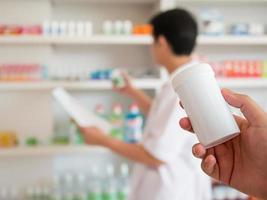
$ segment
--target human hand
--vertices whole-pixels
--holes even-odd
[[[195,157],[202,159],[202,163],[201,166],[204,172],[213,178],[233,187],[247,194],[255,196],[259,198],[267,199],[267,115],[249,96],[234,93],[229,90],[223,89],[222,93],[226,101],[232,106],[240,109],[245,118],[235,116],[235,118],[241,131],[240,135],[225,143],[209,149],[205,149],[203,145],[199,144],[194,145],[193,149],[193,153]],[[184,118],[180,120],[180,126],[184,129],[193,132],[193,130],[189,118]]]
[[[92,145],[96,145],[105,146],[107,142],[108,138],[103,132],[103,131],[96,127],[80,127],[80,130],[84,138],[86,144]]]
[[[125,86],[123,87],[117,87],[113,85],[113,90],[125,95],[129,96],[133,96],[132,95],[136,89],[133,86],[131,79],[127,73],[122,71],[121,73],[122,77],[124,80]]]

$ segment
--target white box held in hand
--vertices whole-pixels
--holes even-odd
[[[225,142],[240,134],[240,130],[232,114],[228,105],[222,95],[218,84],[215,78],[215,74],[210,65],[203,63],[201,64],[195,64],[178,69],[171,79],[173,88],[178,95],[189,118],[192,124],[194,130],[201,144],[208,148],[212,147]]]
[[[53,90],[53,95],[55,99],[59,102],[74,121],[81,127],[85,127],[94,126],[99,128],[105,132],[105,133],[109,133],[112,128],[112,125],[107,121],[101,118],[90,112],[85,108],[75,99],[68,93],[62,88],[58,88]]]

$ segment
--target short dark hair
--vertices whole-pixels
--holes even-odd
[[[193,16],[186,10],[177,8],[178,9],[173,9],[159,14],[155,16],[151,19],[150,23],[153,27],[153,36],[156,41],[160,35],[164,36],[170,45],[173,51],[177,55],[190,55],[194,49],[196,43],[196,39],[198,34],[198,30],[197,23]]]

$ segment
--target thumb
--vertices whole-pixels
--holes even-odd
[[[247,95],[239,94],[233,92],[227,89],[222,89],[222,94],[227,102],[232,106],[240,109],[243,114],[250,124],[256,126],[262,126],[263,124],[267,124],[267,121],[266,114],[260,106],[253,100],[248,96]]]

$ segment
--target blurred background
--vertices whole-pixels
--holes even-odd
[[[267,0],[0,0],[0,148],[0,200],[27,199],[61,199],[61,193],[72,199],[82,200],[84,196],[91,196],[90,200],[101,200],[100,196],[106,196],[105,199],[109,199],[110,193],[117,193],[117,200],[126,200],[132,163],[117,156],[107,149],[96,147],[86,147],[75,126],[60,105],[53,100],[51,90],[56,87],[63,86],[91,111],[108,120],[114,125],[113,136],[123,140],[125,125],[134,103],[112,91],[111,79],[116,69],[126,70],[134,79],[134,86],[148,91],[151,96],[155,95],[163,82],[169,78],[164,69],[156,68],[150,54],[150,46],[153,42],[148,21],[153,14],[176,7],[186,8],[194,14],[199,24],[200,33],[194,59],[210,63],[215,70],[220,86],[251,95],[260,105],[267,109],[267,4]],[[225,200],[248,199],[251,198],[218,183],[214,183],[214,200]]]

